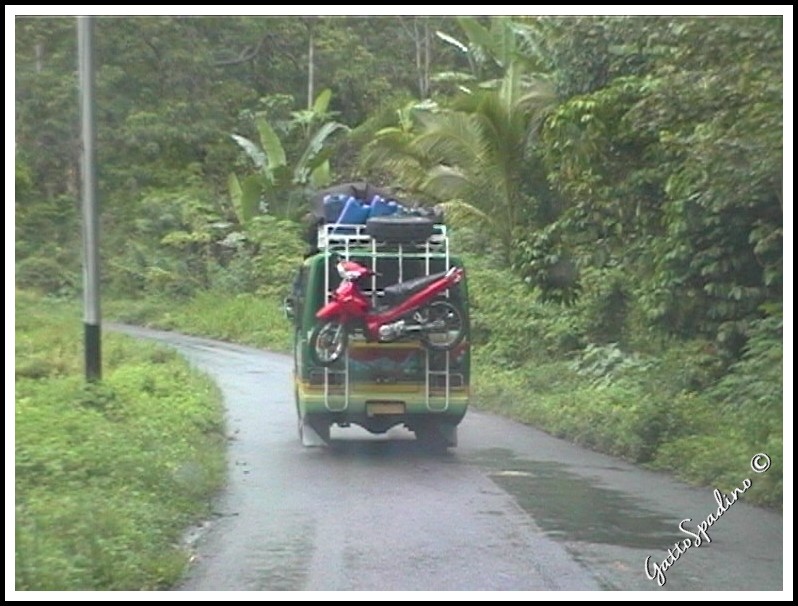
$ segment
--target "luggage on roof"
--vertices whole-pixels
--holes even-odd
[[[366,182],[351,182],[330,187],[315,193],[311,199],[311,212],[308,218],[311,224],[306,235],[313,255],[320,247],[327,247],[334,236],[348,235],[373,239],[388,243],[423,243],[436,232],[436,225],[439,226],[438,233],[442,233],[443,216],[439,209],[426,208],[418,204],[401,201],[391,188],[376,187]]]

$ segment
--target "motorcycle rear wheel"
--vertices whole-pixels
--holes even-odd
[[[454,349],[465,337],[465,323],[462,309],[447,299],[439,299],[432,302],[421,310],[428,324],[440,325],[439,330],[423,330],[421,337],[421,341],[428,349],[436,351],[448,351]]]
[[[348,341],[348,332],[346,326],[337,320],[330,320],[317,324],[313,329],[309,341],[310,349],[309,353],[311,358],[316,364],[327,367],[332,365],[341,358],[346,350]]]

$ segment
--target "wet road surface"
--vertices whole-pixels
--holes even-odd
[[[470,410],[459,428],[459,446],[441,455],[422,450],[407,430],[397,428],[380,437],[355,428],[332,428],[333,447],[307,449],[298,440],[290,373],[292,361],[285,355],[160,331],[114,326],[110,328],[172,345],[217,382],[225,398],[230,443],[228,484],[215,504],[216,518],[190,532],[196,557],[180,590],[373,590],[571,590],[782,590],[783,573],[783,518],[779,513],[747,505],[743,494],[706,530],[712,542],[686,547],[685,539],[698,542],[678,526],[699,535],[697,524],[719,510],[711,489],[689,487],[664,474],[645,471],[619,460],[589,451],[512,421]],[[756,474],[747,468],[739,477],[756,482]],[[657,583],[657,566],[666,584]]]

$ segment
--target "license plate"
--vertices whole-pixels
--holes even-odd
[[[405,402],[366,402],[366,410],[367,416],[372,417],[378,415],[386,415],[405,414]]]

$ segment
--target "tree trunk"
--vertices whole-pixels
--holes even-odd
[[[419,36],[418,19],[417,17],[413,19],[413,38],[415,49],[415,56],[419,93],[419,97],[424,100],[425,94],[422,70],[422,44]]]
[[[418,87],[419,95],[420,99],[426,99],[429,95],[429,77],[431,57],[430,47],[429,18],[423,18],[423,27],[419,29],[419,18],[414,16],[413,25],[413,40],[416,53],[415,52]]]
[[[310,111],[313,107],[314,95],[314,40],[312,26],[309,30],[308,61],[308,88],[307,107]]]
[[[424,88],[425,94],[423,98],[427,98],[430,93],[430,75],[431,53],[431,42],[429,28],[429,21],[427,18],[424,23]]]

